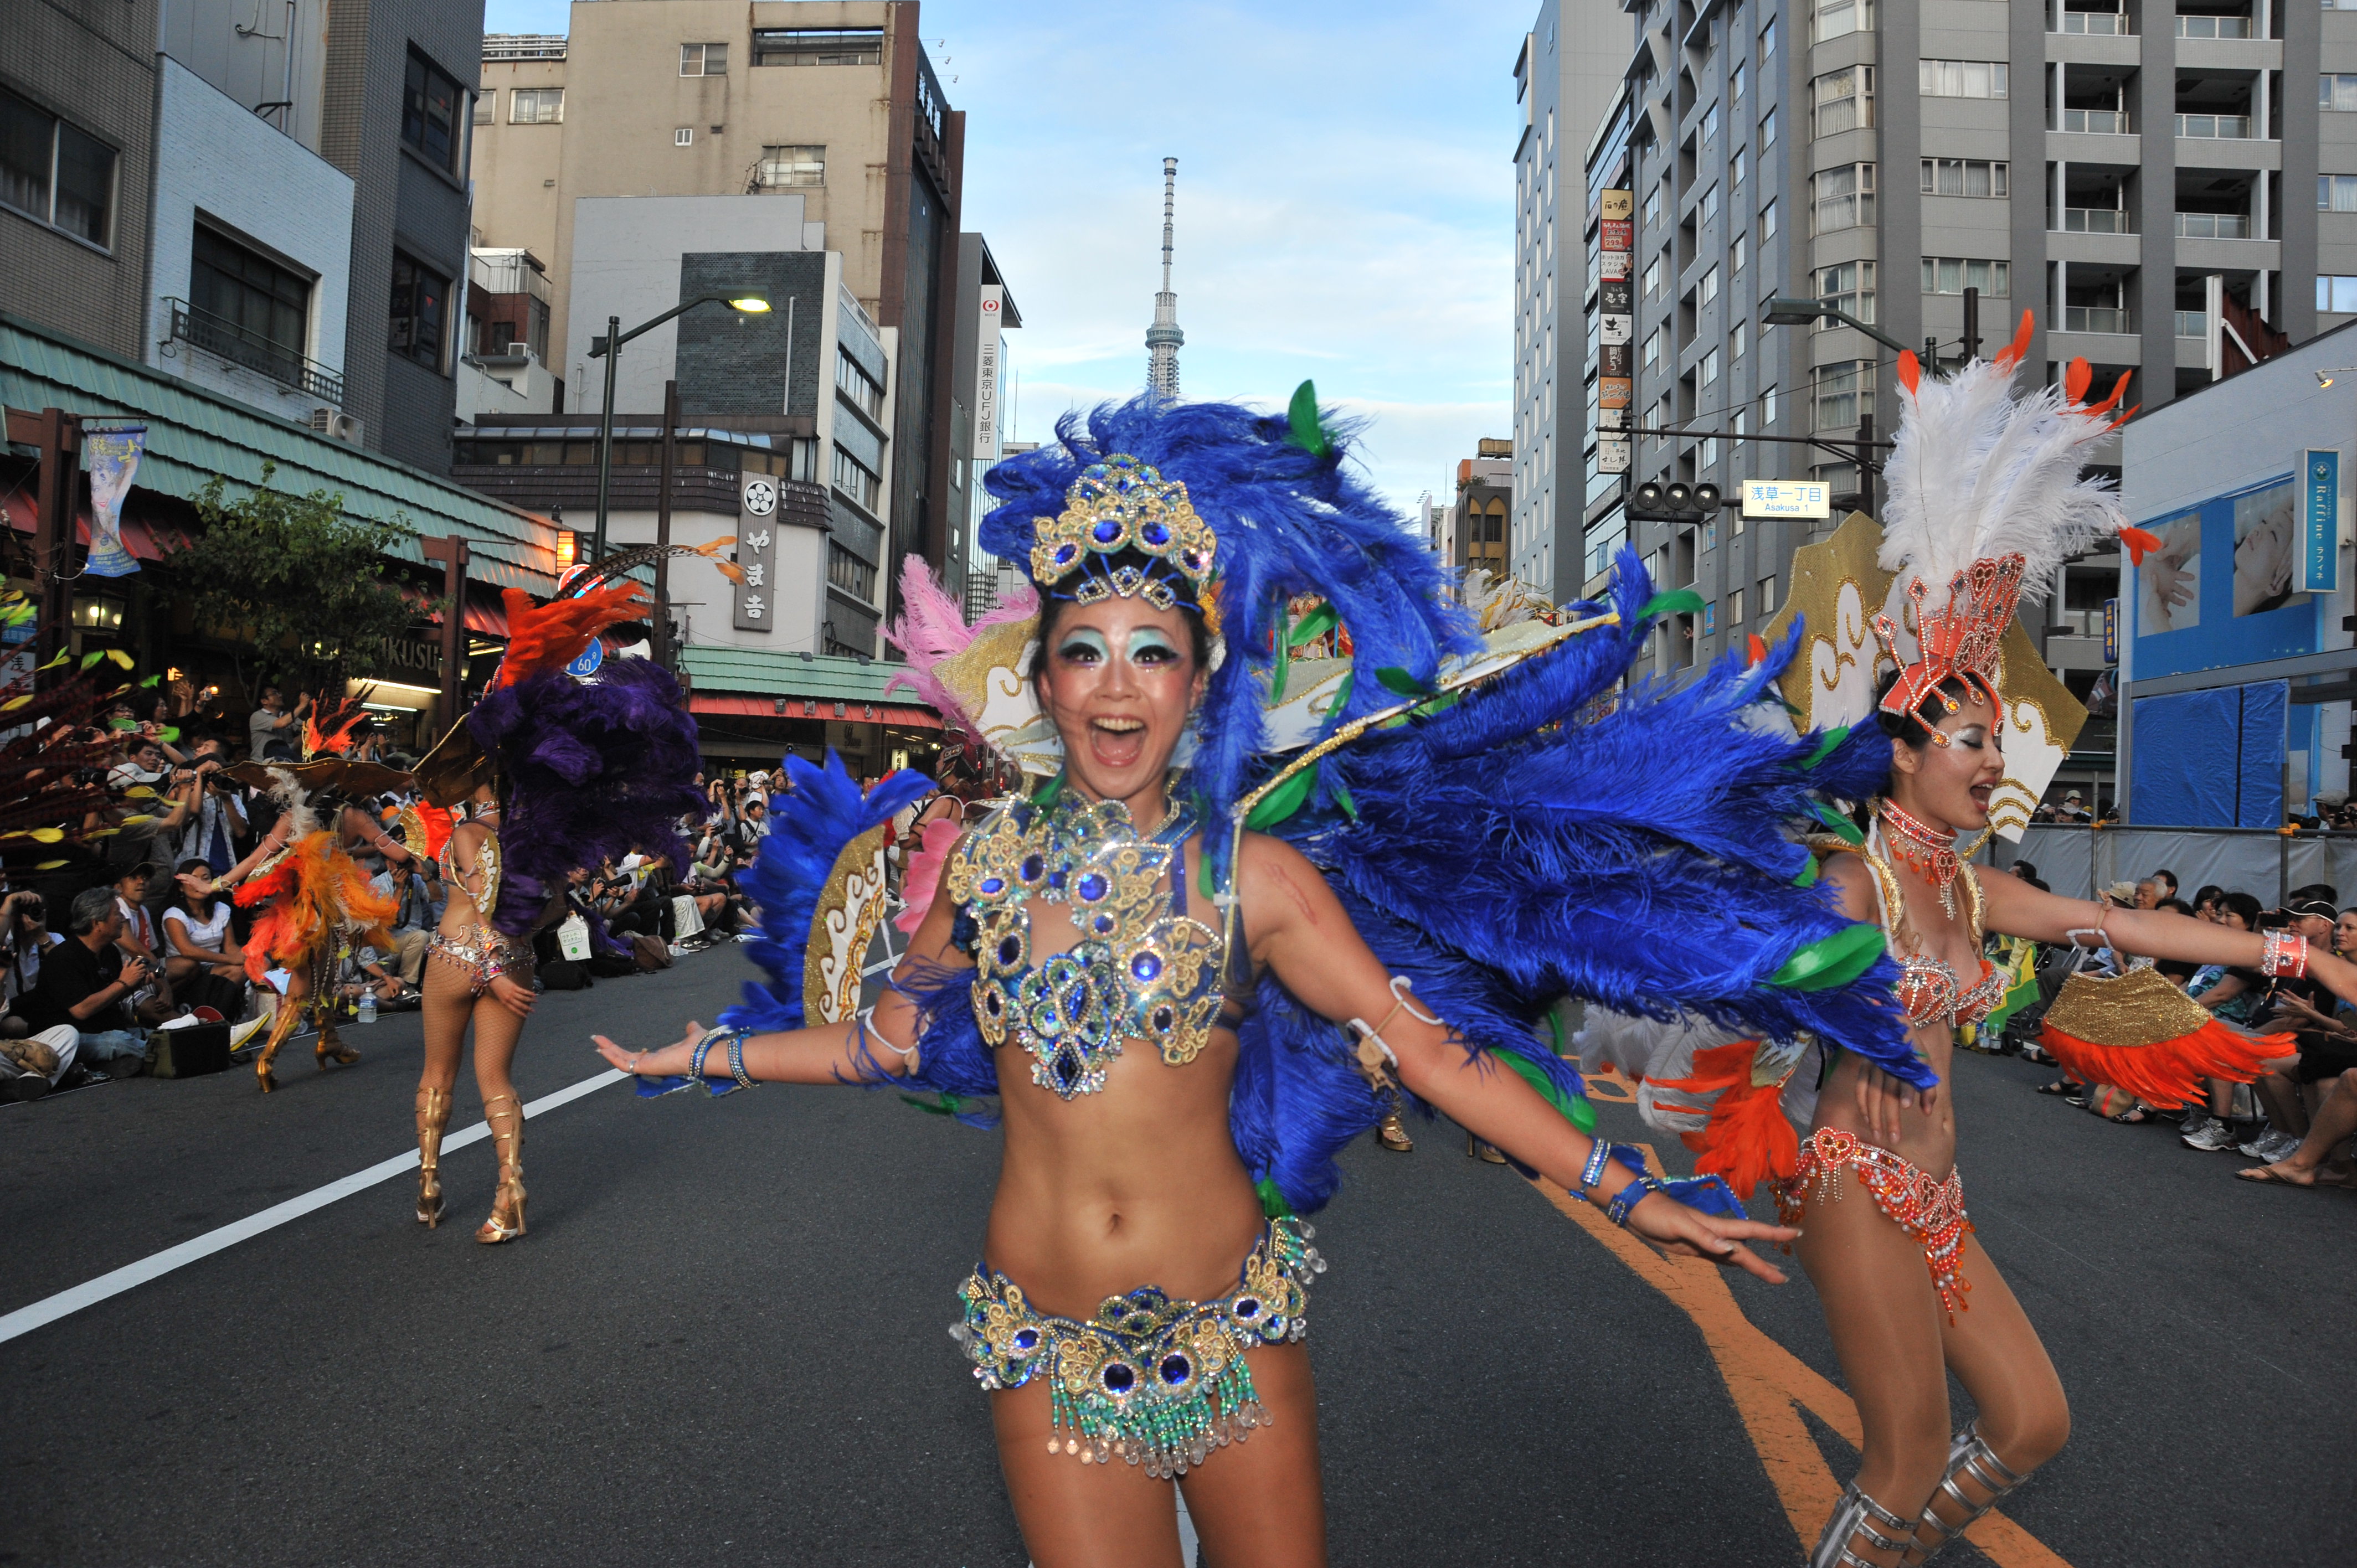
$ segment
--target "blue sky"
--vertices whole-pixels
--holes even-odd
[[[1282,403],[1303,377],[1315,378],[1322,399],[1373,417],[1360,451],[1375,482],[1406,510],[1423,489],[1445,495],[1477,437],[1512,433],[1512,152],[1520,124],[1511,70],[1537,0],[1460,0],[1453,5],[1308,2],[1252,9],[1211,3],[986,5],[976,0],[925,0],[921,31],[952,105],[967,113],[963,227],[986,234],[1027,325],[1008,337],[1021,438],[1039,439],[1065,408],[1141,390],[1158,261],[1162,156],[1179,158],[1176,273],[1184,395]],[[487,31],[562,32],[568,8],[551,0],[488,0]]]

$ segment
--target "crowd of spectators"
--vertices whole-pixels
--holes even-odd
[[[281,809],[267,792],[229,779],[223,771],[241,760],[296,761],[316,698],[265,685],[250,713],[223,712],[215,689],[199,692],[175,672],[171,683],[116,701],[81,738],[106,745],[105,759],[85,780],[104,789],[61,869],[0,879],[0,1102],[142,1072],[154,1058],[149,1031],[197,1022],[250,1026],[270,1014],[285,986],[281,973],[258,985],[248,979],[243,949],[253,915],[233,905],[234,882],[262,864]],[[683,876],[651,845],[576,875],[565,920],[538,933],[539,986],[565,988],[665,967],[686,952],[750,932],[759,915],[739,886],[765,835],[769,790],[786,787],[784,778],[759,772],[703,779],[709,811],[681,822],[692,862]],[[443,915],[446,897],[436,865],[399,854],[398,813],[413,798],[395,791],[370,799],[322,825],[340,828],[344,846],[396,908],[388,948],[356,941],[339,950],[334,993],[347,1010],[397,1010],[419,1006],[428,939]],[[415,760],[365,724],[346,755],[403,769]]]
[[[2181,988],[2218,1022],[2248,1035],[2275,1037],[2280,1044],[2255,1082],[2246,1086],[2212,1078],[2201,1099],[2181,1109],[2163,1111],[2108,1085],[2079,1083],[2066,1076],[2039,1089],[2121,1124],[2173,1122],[2185,1146],[2201,1153],[2234,1153],[2260,1164],[2238,1173],[2248,1179],[2301,1185],[2357,1186],[2349,1141],[2357,1131],[2357,1012],[2319,983],[2306,977],[2268,978],[2254,968],[2158,962],[2101,950],[2084,958],[2060,948],[2036,954],[2039,999],[2007,1019],[2002,1040],[1978,1042],[1983,1049],[2018,1050],[2033,1060],[2052,1060],[2035,1043],[2042,1015],[2075,963],[2099,975],[2148,964]],[[2103,897],[2116,907],[2166,911],[2239,930],[2290,929],[2319,949],[2357,960],[2357,908],[2341,909],[2336,886],[2319,883],[2294,888],[2273,908],[2248,892],[2205,885],[2185,898],[2174,873],[2160,869],[2136,882],[2114,883]],[[2021,861],[2011,872],[2042,888],[2035,865]]]

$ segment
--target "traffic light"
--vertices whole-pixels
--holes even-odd
[[[1650,521],[1695,525],[1713,519],[1722,501],[1718,487],[1708,482],[1689,486],[1680,481],[1665,485],[1653,479],[1637,485],[1624,510],[1630,521]]]

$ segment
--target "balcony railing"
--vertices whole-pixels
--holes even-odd
[[[2175,214],[2177,238],[2252,239],[2252,220],[2248,214],[2179,212]]]
[[[2125,210],[2105,209],[2083,209],[2064,208],[2062,211],[2061,231],[2103,234],[2124,234],[2135,232],[2132,213]]]
[[[2246,115],[2200,114],[2177,114],[2175,118],[2178,137],[2201,139],[2249,139],[2252,134],[2252,116]]]
[[[2106,134],[2130,134],[2129,115],[2123,111],[2087,110],[2065,108],[2061,113],[2060,129],[2065,132]]]
[[[2176,36],[2180,38],[2196,39],[2248,39],[2254,37],[2252,18],[2247,16],[2188,15],[2179,14],[2176,18]]]
[[[2175,334],[2179,338],[2204,339],[2208,334],[2208,317],[2206,312],[2179,310],[2175,312]]]
[[[2124,307],[2065,306],[2065,331],[2110,334],[2132,334],[2131,312]]]
[[[244,327],[174,297],[165,300],[170,313],[170,339],[186,343],[339,407],[344,402],[344,382],[341,375]]]
[[[2130,36],[2129,17],[2118,12],[2085,12],[2066,9],[2060,14],[2060,26],[2053,30],[2065,34],[2098,36]]]

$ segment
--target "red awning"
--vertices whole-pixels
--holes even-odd
[[[791,696],[783,698],[784,712],[778,711],[779,697],[705,693],[691,693],[691,713],[753,716],[829,719],[935,729],[944,728],[942,719],[926,708]]]
[[[140,515],[144,510],[135,493],[125,505],[120,527],[124,545],[135,558],[144,562],[158,561],[171,549],[185,547],[187,539],[175,526]],[[38,500],[27,489],[8,495],[5,501],[8,524],[18,533],[36,534]],[[90,542],[90,510],[84,504],[77,513],[76,542],[86,548]]]
[[[470,594],[466,607],[465,625],[468,630],[504,640],[511,635],[503,602],[481,601]],[[399,591],[431,624],[441,625],[442,616],[427,608],[438,600],[439,596],[404,584]]]

